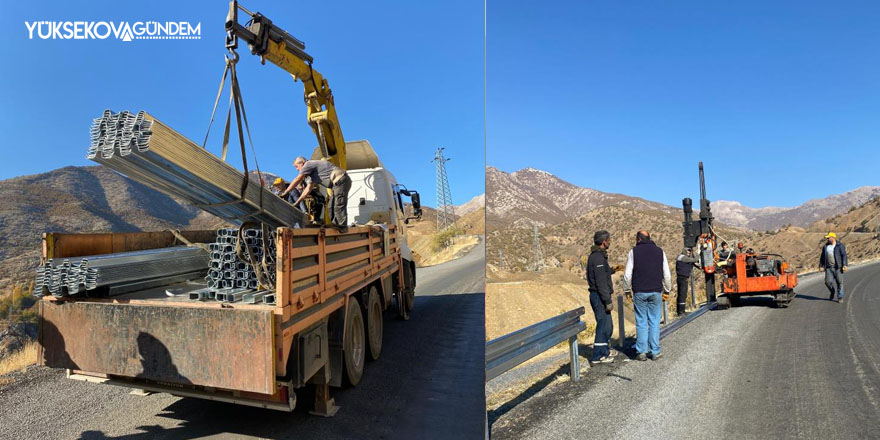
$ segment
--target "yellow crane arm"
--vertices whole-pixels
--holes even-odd
[[[305,52],[305,44],[277,26],[260,13],[252,13],[233,0],[230,4],[229,13],[226,20],[227,48],[236,48],[238,39],[245,41],[253,54],[260,56],[263,63],[267,60],[291,74],[295,80],[302,81],[304,88],[304,101],[307,107],[307,120],[318,140],[318,145],[326,159],[343,169],[347,169],[345,143],[341,128],[337,117],[333,95],[326,79],[317,71],[312,68],[313,58]],[[238,22],[239,9],[251,17],[244,26]]]

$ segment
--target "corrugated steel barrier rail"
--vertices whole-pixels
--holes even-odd
[[[579,381],[579,368],[577,334],[586,329],[586,325],[580,318],[585,312],[585,308],[581,307],[487,342],[486,347],[486,382],[494,378],[564,341],[569,341],[571,376],[573,381]]]

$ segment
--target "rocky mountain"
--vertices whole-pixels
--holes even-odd
[[[814,232],[820,232],[835,231],[839,233],[842,231],[861,232],[880,232],[880,195],[861,205],[850,208],[848,212],[836,215],[827,219],[813,223],[808,230]]]
[[[464,204],[455,207],[455,214],[458,216],[463,216],[472,212],[480,209],[485,207],[485,193],[476,196]]]
[[[513,173],[508,173],[492,167],[486,167],[487,222],[500,225],[515,224],[519,226],[529,226],[534,223],[544,226],[556,224],[579,217],[597,208],[608,206],[616,206],[641,211],[677,212],[677,209],[663,204],[621,194],[608,193],[589,188],[578,187],[557,177],[550,173],[532,168],[526,168]]]
[[[752,208],[735,201],[727,201],[721,200],[712,202],[713,213],[718,220],[728,225],[744,227],[754,230],[763,231],[778,229],[786,225],[796,226],[805,228],[816,222],[841,213],[845,213],[850,209],[861,205],[874,198],[880,196],[880,186],[865,186],[840,194],[833,195],[823,198],[812,199],[798,206],[789,208],[772,207]]]
[[[668,257],[673,258],[681,248],[681,215],[679,209],[638,198],[577,187],[546,172],[528,168],[514,173],[508,173],[489,167],[487,173],[488,216],[487,237],[487,263],[503,272],[512,273],[535,270],[535,239],[532,224],[538,223],[539,266],[545,269],[561,268],[566,271],[579,272],[579,257],[589,251],[594,231],[601,229],[609,230],[615,238],[613,246],[623,250],[633,245],[635,232],[642,228],[649,230],[657,243],[666,248]],[[742,242],[760,252],[783,254],[797,270],[808,270],[816,265],[816,257],[826,231],[833,230],[846,242],[854,260],[880,256],[880,197],[870,195],[880,192],[880,187],[863,187],[843,194],[813,200],[794,208],[774,208],[752,209],[735,202],[713,202],[713,212],[718,220],[717,231],[721,239],[733,243]],[[616,255],[612,252],[611,260],[621,264],[624,254]],[[830,218],[816,222],[808,219],[823,215]],[[487,271],[491,279],[494,272]]]
[[[208,229],[222,225],[222,220],[139,183],[133,181],[107,168],[99,166],[75,167],[71,166],[40,174],[18,177],[0,181],[0,197],[4,202],[0,207],[0,287],[5,288],[10,282],[31,277],[31,271],[39,261],[41,233],[46,232],[112,232],[155,231],[167,228]]]

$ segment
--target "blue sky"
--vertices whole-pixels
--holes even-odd
[[[487,164],[510,172],[529,166],[549,171],[577,185],[638,196],[678,206],[683,196],[698,197],[697,161],[705,162],[709,199],[738,200],[750,206],[790,206],[864,185],[880,185],[880,51],[880,2],[759,1],[715,2],[695,1],[582,1],[547,3],[490,1],[488,7],[488,119]]]
[[[92,165],[85,159],[90,121],[105,109],[147,110],[187,137],[201,144],[223,69],[226,2],[156,1],[130,2],[105,1],[53,2],[4,2],[0,20],[0,82],[2,86],[0,179],[43,172],[69,165]],[[423,203],[434,206],[434,169],[431,160],[437,146],[446,146],[453,203],[461,204],[484,191],[483,3],[459,0],[439,2],[334,2],[331,7],[313,10],[290,2],[250,1],[241,4],[262,13],[306,43],[307,50],[315,59],[314,67],[326,76],[334,93],[345,139],[368,139],[400,182],[423,193]],[[301,83],[294,83],[289,75],[270,63],[264,66],[243,46],[237,70],[261,169],[292,177],[296,173],[290,162],[299,154],[309,155],[317,142],[305,119]],[[29,40],[25,20],[181,21],[202,22],[200,41]],[[219,154],[223,121],[215,122],[208,148]],[[225,100],[218,111],[225,118]],[[229,161],[239,167],[240,160],[233,158]]]

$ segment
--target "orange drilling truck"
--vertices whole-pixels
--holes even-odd
[[[773,295],[775,305],[786,308],[796,295],[794,290],[798,282],[797,274],[790,267],[788,263],[781,255],[756,253],[751,248],[742,253],[737,254],[734,261],[720,267],[722,272],[722,294],[718,299],[718,306],[724,308],[738,305],[740,297],[750,295]]]

